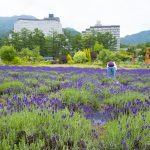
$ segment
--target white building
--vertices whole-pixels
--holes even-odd
[[[37,28],[43,32],[46,36],[49,35],[53,34],[55,32],[59,33],[57,34],[61,34],[63,33],[62,29],[62,25],[61,25],[59,17],[54,17],[54,15],[53,14],[49,14],[49,17],[48,18],[40,19],[21,19],[21,18],[17,20],[17,21],[14,25],[14,31],[16,32],[20,32],[21,30],[21,29],[25,28],[31,31],[32,31],[36,28]]]
[[[96,32],[100,32],[104,33],[109,32],[116,38],[117,42],[116,47],[115,47],[118,51],[120,48],[120,25],[100,25],[102,24],[98,21],[95,26],[92,26],[84,31],[82,31],[82,33],[83,35],[88,33],[92,33],[93,31]]]

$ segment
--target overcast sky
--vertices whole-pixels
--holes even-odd
[[[120,25],[120,31],[121,37],[142,31],[146,30],[150,30],[150,0],[1,0],[0,5],[1,6],[0,11],[0,16],[3,17],[17,15],[22,15],[22,14],[35,16],[36,18],[41,19],[48,16],[49,13],[53,13],[55,17],[59,17],[63,28],[67,27],[71,27],[81,32],[82,31],[91,26],[95,25],[99,19],[103,25]]]

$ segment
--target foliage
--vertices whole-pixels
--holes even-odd
[[[110,78],[102,78],[99,80],[103,83],[101,84],[112,84],[114,81],[114,79]]]
[[[4,44],[4,38],[0,38],[0,49]]]
[[[94,45],[96,38],[94,35],[95,34],[86,34],[82,36],[82,37],[83,48],[85,49],[90,48],[91,50]]]
[[[110,33],[108,32],[105,33],[97,32],[98,33],[94,32],[92,33],[83,35],[82,38],[83,48],[89,48],[93,49],[94,47],[94,45],[96,46],[95,48],[98,49],[96,48],[100,49],[98,48],[102,49],[102,45],[105,49],[115,49],[115,48],[117,41],[115,37]],[[99,42],[98,43],[95,45],[95,42]],[[99,43],[101,45],[96,45]]]
[[[19,52],[19,56],[25,61],[31,61],[32,56],[33,58],[33,53],[30,49],[26,48],[24,48],[20,51],[22,52]]]
[[[103,45],[104,49],[109,49],[114,50],[117,43],[117,41],[115,37],[109,32],[104,33],[98,32],[97,35],[97,41],[101,44]]]
[[[91,50],[90,56],[91,54],[91,60],[96,60],[97,56],[97,53],[92,51]]]
[[[94,45],[93,50],[94,52],[99,53],[101,50],[102,52],[103,46],[101,43],[100,45],[98,41],[96,41]]]
[[[64,55],[59,58],[59,62],[60,64],[64,64],[67,63],[67,59],[66,55]]]
[[[102,52],[101,50],[97,58],[97,59],[102,61],[103,65],[105,65],[106,67],[107,62],[111,61],[109,60],[118,61],[118,59],[115,55],[115,53],[107,49],[103,49]]]
[[[87,61],[87,58],[85,53],[81,51],[78,51],[78,53],[77,51],[73,57],[74,62],[77,63],[83,63]]]
[[[105,125],[105,129],[107,130],[106,134],[104,135],[103,142],[104,146],[105,144],[106,149],[112,149],[113,146],[113,149],[145,149],[149,148],[149,144],[150,132],[149,127],[150,117],[150,111],[147,112],[143,114],[140,114],[136,116],[126,116],[126,115],[120,118],[118,119],[120,120],[116,120],[109,122]]]
[[[144,101],[147,97],[147,95],[142,93],[135,92],[131,92],[130,91],[117,95],[113,95],[112,97],[105,99],[105,101],[104,102],[108,104],[111,104],[116,105],[116,104],[120,106],[122,106],[126,103],[130,101],[133,102],[137,99],[137,95],[138,93],[138,98],[142,101]]]
[[[16,55],[16,51],[14,47],[12,46],[5,46],[1,47],[0,51],[0,55],[2,60],[8,62],[12,61],[15,57]]]
[[[64,149],[68,150],[85,149],[93,150],[102,149],[149,149],[150,136],[149,132],[150,114],[149,110],[150,104],[149,93],[150,89],[149,74],[149,69],[119,69],[117,72],[118,83],[114,80],[106,78],[106,69],[94,68],[62,67],[49,67],[17,66],[7,66],[0,66],[0,130],[0,149]],[[127,82],[120,82],[122,79],[127,79]]]
[[[38,62],[42,60],[43,60],[43,58],[40,54],[40,49],[37,45],[32,51],[33,55],[32,53],[32,62],[36,62],[37,61]]]
[[[71,89],[66,89],[62,90],[59,94],[61,95],[60,99],[65,103],[70,104],[74,103],[73,104],[81,103],[79,104],[85,104],[95,108],[96,110],[99,106],[98,99],[93,95],[91,95],[91,92],[86,91],[88,90],[81,89],[69,88]],[[74,94],[75,93],[77,94]]]
[[[131,83],[133,79],[131,76],[128,76],[124,78],[118,77],[119,82],[124,85],[128,85],[131,84]]]
[[[122,61],[132,60],[131,59],[131,55],[129,54],[130,53],[124,50],[120,50],[116,52],[116,57]]]
[[[39,47],[36,47],[32,50],[31,50],[27,48],[23,48],[21,51],[20,53],[19,51],[19,56],[26,62],[32,62],[41,61],[42,60],[42,56],[41,56],[39,51]]]
[[[16,149],[46,149],[54,149],[54,147],[57,149],[66,149],[70,148],[74,149],[78,147],[79,149],[83,147],[77,143],[83,140],[84,146],[89,148],[92,147],[91,130],[92,128],[88,120],[87,120],[78,113],[75,113],[71,114],[67,109],[60,111],[56,112],[44,110],[36,109],[38,110],[27,111],[29,110],[22,111],[19,113],[15,113],[9,116],[9,115],[0,119],[1,123],[0,126],[1,130],[1,134],[0,149],[10,149],[13,147]],[[85,143],[88,139],[88,145]],[[10,131],[7,131],[9,127]],[[6,136],[10,138],[5,138]]]
[[[21,65],[23,62],[21,58],[20,57],[16,57],[12,60],[12,64],[19,65]]]
[[[7,45],[13,45],[15,49],[19,52],[20,52],[22,48],[29,48],[29,49],[33,48],[32,45],[31,41],[32,43],[31,37],[32,39],[31,35],[31,31],[30,31],[26,29],[22,29],[21,32],[16,32],[12,31],[10,35],[11,35],[11,38],[8,38],[8,40],[6,42]]]
[[[83,49],[82,36],[80,33],[79,35],[73,36],[71,39],[71,45],[74,52],[78,51],[79,49]]]
[[[43,33],[41,33],[43,32],[37,29],[34,29],[34,31],[31,31],[27,29],[23,28],[20,32],[16,32],[12,31],[11,34],[11,38],[8,39],[7,44],[12,45],[14,46],[17,51],[21,51],[21,49],[26,48],[33,49],[37,46],[39,46],[41,51],[44,47],[45,43],[45,38]],[[41,54],[42,56],[42,52],[40,52]]]
[[[67,57],[67,63],[70,64],[74,63],[74,62],[70,54],[68,54]]]
[[[67,31],[64,35],[55,33],[55,32],[52,33],[48,36],[44,36],[44,35],[41,30],[35,29],[34,31],[30,31],[26,29],[23,29],[19,32],[12,32],[11,34],[11,38],[6,39],[4,42],[8,45],[13,45],[18,52],[20,52],[24,49],[28,49],[32,51],[36,48],[38,47],[41,56],[50,56],[54,58],[54,59],[58,58],[62,55],[66,55],[69,51],[69,53],[73,54],[80,49],[86,49],[91,48],[92,51],[95,51],[91,54],[92,58],[91,59],[94,60],[96,58],[94,53],[95,52],[98,53],[103,49],[103,45],[105,45],[104,48],[112,48],[115,43],[113,37],[110,36],[112,35],[107,33],[101,34],[103,33],[97,33],[87,34],[83,36],[79,34],[75,35],[71,35],[71,33]],[[25,60],[28,61],[32,61],[30,56]],[[86,54],[89,60],[90,61],[90,56],[88,53]],[[28,55],[31,55],[31,54],[28,53]]]
[[[86,55],[88,61],[90,62],[91,60],[91,50],[89,49],[84,49],[83,51]]]
[[[0,86],[0,93],[4,93],[8,91],[5,91],[11,89],[14,91],[14,94],[18,89],[23,88],[24,84],[19,81],[13,81],[9,82],[3,82]]]

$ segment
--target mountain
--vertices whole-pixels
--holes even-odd
[[[17,20],[17,19],[21,18],[26,19],[37,19],[35,17],[27,15],[22,15],[18,16],[6,17],[0,17],[0,37],[8,36],[9,33],[12,29],[13,31],[14,24]]]
[[[134,45],[144,43],[150,42],[150,30],[146,30],[148,31],[143,31],[135,34],[124,36],[126,37],[121,38],[121,44],[132,45]]]
[[[81,33],[74,29],[69,27],[65,28],[63,28],[64,33],[67,33],[71,35],[71,36],[75,36],[76,35],[81,34]]]

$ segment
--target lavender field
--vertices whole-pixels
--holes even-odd
[[[27,149],[36,150],[106,150],[110,149],[115,150],[131,150],[135,149],[140,150],[150,150],[150,70],[142,69],[119,69],[117,72],[116,80],[107,78],[105,69],[94,68],[58,67],[54,68],[46,67],[38,67],[0,66],[0,150],[29,150]]]

